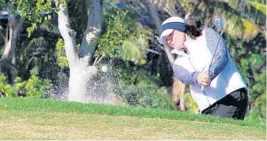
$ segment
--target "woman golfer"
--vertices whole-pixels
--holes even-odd
[[[179,17],[170,17],[161,24],[161,33],[159,41],[162,44],[168,44],[172,49],[171,53],[177,54],[177,57],[174,62],[173,67],[174,74],[179,80],[185,84],[190,84],[190,92],[192,97],[197,104],[199,108],[200,113],[204,114],[208,114],[221,117],[228,117],[236,119],[244,119],[248,104],[248,89],[236,67],[233,62],[229,52],[223,39],[217,32],[210,28],[206,28],[201,30],[191,24],[187,24],[185,20]]]

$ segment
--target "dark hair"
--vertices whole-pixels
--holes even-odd
[[[198,29],[194,26],[192,25],[188,25],[187,28],[187,32],[186,32],[190,37],[194,39],[202,34],[201,31],[203,30]]]
[[[204,20],[203,16],[204,17],[202,12],[198,11],[195,11],[191,14],[190,15],[187,20],[188,25],[187,29],[187,33],[190,37],[194,39],[199,36],[203,34],[201,33],[203,29],[204,25]]]

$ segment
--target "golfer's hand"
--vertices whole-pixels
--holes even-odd
[[[208,76],[209,75],[203,72],[199,73],[199,75],[197,76],[197,80],[199,84],[205,87],[209,86],[211,82],[211,78]]]

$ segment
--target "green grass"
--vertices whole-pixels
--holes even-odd
[[[0,99],[0,128],[1,126],[0,139],[6,139],[4,140],[15,139],[21,139],[25,140],[32,139],[98,139],[102,140],[107,139],[122,139],[126,140],[131,139],[145,139],[149,140],[164,139],[182,140],[189,139],[237,139],[264,140],[266,135],[266,129],[265,125],[250,121],[241,121],[224,118],[218,118],[214,117],[167,110],[141,108],[121,106],[115,106],[100,104],[85,104],[43,99],[15,98],[13,99]]]

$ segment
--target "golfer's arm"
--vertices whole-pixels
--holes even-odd
[[[174,76],[178,78],[182,83],[187,84],[193,84],[197,83],[197,75],[200,73],[196,72],[190,72],[181,66],[177,65],[174,64],[173,67]]]
[[[228,53],[226,45],[224,40],[222,36],[221,38],[221,35],[212,29],[208,28],[206,31],[207,45],[212,55],[214,55],[214,57],[213,61],[209,70],[209,75],[211,78],[212,81],[219,73],[223,71],[228,62]],[[217,47],[217,51],[216,48],[216,46]],[[217,46],[218,45],[218,48]]]

